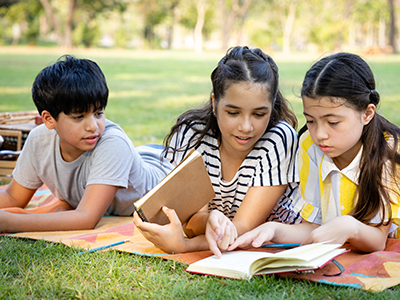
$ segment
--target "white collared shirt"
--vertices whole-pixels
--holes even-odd
[[[310,222],[320,225],[337,216],[349,214],[354,207],[358,196],[357,190],[359,173],[359,166],[363,149],[362,147],[353,160],[346,168],[339,170],[331,158],[327,157],[313,142],[309,132],[305,132],[299,139],[299,153],[298,157],[300,176],[300,183],[295,194],[291,197],[293,201],[295,212],[301,212],[302,218]],[[390,192],[390,188],[395,188],[392,184],[393,180],[387,170],[391,170],[387,164],[383,177],[383,182],[388,188],[389,194],[392,202],[391,206],[392,214],[392,227],[390,231],[396,230],[399,220],[400,214],[398,197],[395,193]],[[382,218],[382,213],[378,212],[371,220],[370,223],[379,223]]]

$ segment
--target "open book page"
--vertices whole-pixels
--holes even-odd
[[[313,244],[302,246],[276,253],[249,251],[236,251],[223,253],[221,259],[214,256],[201,260],[190,265],[186,270],[190,272],[220,276],[225,277],[249,279],[255,274],[267,274],[296,271],[317,269],[323,266],[328,262],[348,250],[341,248],[340,244],[315,243]]]
[[[192,271],[196,273],[209,274],[225,277],[236,278],[249,279],[253,276],[250,273],[250,265],[256,260],[260,258],[268,257],[274,254],[270,253],[251,251],[234,251],[232,252],[224,252],[221,258],[219,258],[215,255],[199,261],[192,264],[186,269],[189,273]]]
[[[310,260],[306,261],[298,260],[294,259],[282,260],[278,260],[267,264],[261,260],[257,260],[258,264],[254,263],[251,267],[250,273],[255,274],[269,274],[282,272],[289,271],[298,271],[316,269],[320,268],[333,259],[347,251],[346,249],[334,249],[326,253],[324,253]]]
[[[318,257],[325,258],[329,258],[329,253],[335,249],[340,247],[341,245],[337,244],[315,243],[313,244],[306,245],[283,251],[275,254],[269,259],[265,259],[254,261],[252,268],[255,272],[261,268],[265,265],[272,268],[275,267],[290,266],[319,267],[319,265],[315,263]],[[331,254],[335,257],[340,254],[343,249],[341,249]],[[339,252],[338,255],[334,253]]]

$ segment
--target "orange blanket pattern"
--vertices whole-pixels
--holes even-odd
[[[388,239],[386,250],[367,254],[358,252],[354,249],[350,252],[344,254],[335,259],[344,267],[344,272],[339,272],[338,268],[333,262],[329,263],[324,267],[312,273],[303,274],[291,273],[282,274],[279,276],[312,281],[331,285],[351,287],[373,291],[380,291],[400,284],[400,239]],[[184,264],[189,264],[211,255],[211,251],[204,251],[181,254],[167,254],[145,239],[139,230],[135,230],[131,217],[122,217],[110,216],[103,217],[93,230],[41,232],[29,232],[10,234],[9,236],[17,238],[28,238],[38,240],[42,239],[51,242],[62,243],[68,246],[79,247],[86,250],[108,245],[128,239],[131,241],[101,251],[115,250],[135,254],[159,257],[165,259],[171,259]],[[54,196],[44,187],[38,191],[24,210],[28,211],[54,203]],[[267,249],[257,251],[272,251]]]

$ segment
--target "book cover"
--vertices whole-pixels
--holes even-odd
[[[183,224],[194,214],[207,204],[211,200],[215,197],[214,191],[202,157],[200,153],[192,149],[186,156],[165,178],[143,197],[133,204],[140,218],[144,221],[164,225],[169,223],[169,220],[162,210],[163,205],[175,210],[182,224]]]
[[[336,257],[350,250],[342,249],[340,244],[315,243],[315,244],[306,245],[283,251],[276,253],[253,251],[235,251],[223,253],[221,259],[215,255],[201,260],[189,265],[186,271],[193,273],[240,279],[250,279],[255,275],[305,271],[314,270],[322,267]]]

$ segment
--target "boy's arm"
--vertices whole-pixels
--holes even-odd
[[[0,190],[0,208],[17,207],[24,208],[28,203],[30,201],[36,190],[37,189],[30,189],[26,188],[21,185],[16,181],[13,178],[10,183],[5,190]]]
[[[34,215],[36,214],[14,214],[5,212],[0,210],[0,232],[42,231],[54,231],[77,230],[92,229],[103,216],[113,199],[118,189],[118,186],[100,185],[88,185],[82,198],[77,208],[74,210]]]

